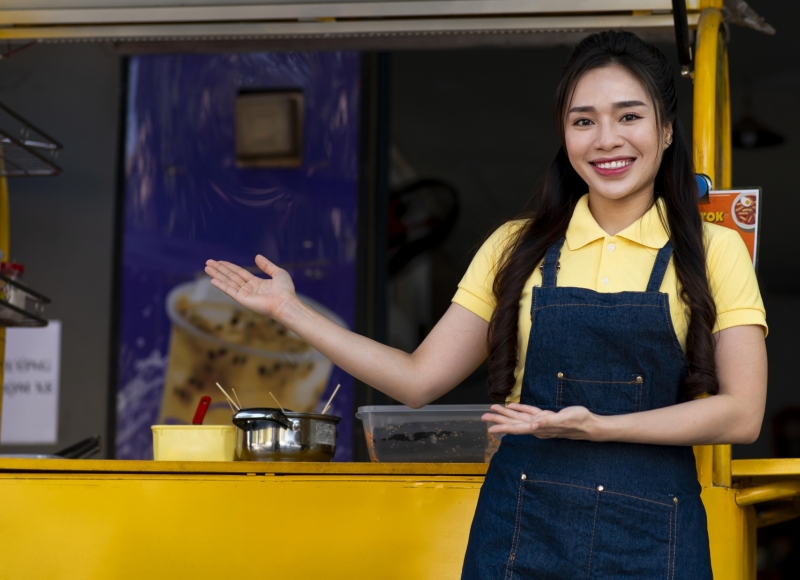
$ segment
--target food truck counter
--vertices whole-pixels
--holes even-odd
[[[243,574],[277,578],[358,578],[437,579],[458,578],[475,505],[487,466],[481,464],[195,462],[29,459],[0,458],[0,529],[5,530],[0,546],[1,578],[107,579],[179,577],[184,578],[229,578]]]
[[[0,529],[7,530],[0,545],[3,577],[78,579],[165,577],[219,578],[252,573],[289,578],[336,578],[458,579],[472,517],[487,465],[471,463],[305,463],[283,462],[193,462],[1,458],[0,463]],[[732,460],[730,486],[704,488],[703,496],[712,521],[712,545],[723,544],[734,554],[731,577],[754,578],[755,529],[800,516],[796,498],[800,496],[800,459]],[[719,562],[720,572],[730,572]]]

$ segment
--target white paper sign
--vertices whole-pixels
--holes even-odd
[[[58,402],[60,367],[61,321],[51,321],[45,328],[7,328],[6,335],[5,369],[3,387],[2,426],[0,433],[0,444],[33,444],[56,443],[58,431]]]

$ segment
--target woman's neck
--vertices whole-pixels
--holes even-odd
[[[620,199],[610,199],[589,191],[589,209],[596,222],[608,235],[613,236],[626,228],[642,217],[651,207],[654,201],[652,190],[628,195]]]

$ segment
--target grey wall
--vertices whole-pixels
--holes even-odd
[[[64,171],[61,176],[45,178],[17,178],[9,180],[11,219],[11,257],[26,267],[24,281],[54,300],[46,312],[47,318],[62,320],[62,362],[58,444],[50,446],[4,446],[2,452],[50,452],[96,433],[105,435],[108,400],[108,375],[113,235],[121,60],[107,47],[95,44],[36,45],[0,62],[0,100],[63,143],[65,147],[58,161]]]

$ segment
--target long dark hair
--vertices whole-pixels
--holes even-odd
[[[569,56],[556,92],[555,111],[561,145],[545,176],[541,190],[539,208],[512,237],[500,258],[493,288],[496,304],[489,326],[488,340],[489,360],[489,393],[497,402],[505,402],[515,383],[514,373],[518,360],[518,329],[519,299],[525,284],[549,247],[565,234],[577,202],[588,190],[587,185],[570,164],[564,143],[566,113],[578,80],[588,71],[611,65],[622,66],[643,84],[656,108],[656,121],[659,128],[672,121],[673,126],[672,144],[666,149],[655,180],[654,197],[663,199],[666,211],[661,217],[673,246],[673,258],[683,300],[689,307],[691,313],[686,343],[688,371],[682,387],[686,398],[704,393],[717,394],[719,386],[715,368],[713,329],[716,319],[716,308],[708,284],[703,229],[697,205],[697,190],[690,153],[677,113],[677,101],[672,67],[661,52],[632,33],[621,31],[607,31],[590,35],[578,44]]]

